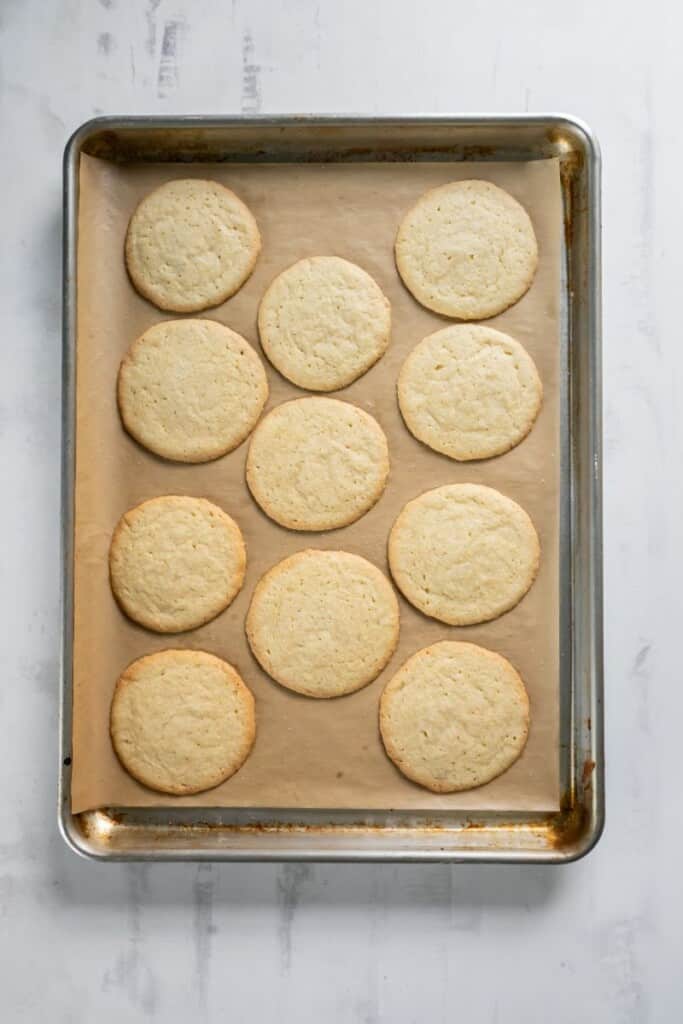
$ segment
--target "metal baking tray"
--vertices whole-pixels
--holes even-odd
[[[290,860],[567,862],[586,854],[600,838],[604,819],[603,685],[602,642],[600,156],[595,138],[582,122],[564,115],[456,115],[452,116],[328,117],[102,117],[83,124],[67,143],[64,159],[62,524],[62,580],[61,725],[59,825],[67,845],[84,856],[106,860]],[[522,813],[380,813],[291,810],[285,811],[102,808],[74,815],[70,806],[72,690],[76,312],[79,164],[82,153],[113,161],[213,162],[486,161],[560,158],[564,213],[562,301],[561,487],[560,742],[561,810],[551,816]]]

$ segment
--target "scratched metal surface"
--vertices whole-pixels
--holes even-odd
[[[86,0],[55,3],[3,3],[0,21],[2,125],[14,157],[0,165],[3,198],[1,391],[3,684],[0,693],[5,778],[0,813],[0,968],[4,1020],[31,1024],[47,1015],[58,1024],[206,1020],[377,1022],[451,1021],[454,1007],[466,1007],[469,1024],[525,1020],[574,1024],[577,1018],[634,1024],[678,1022],[681,996],[678,864],[683,828],[679,812],[679,726],[683,713],[678,636],[683,488],[678,455],[683,441],[677,396],[683,392],[683,348],[680,343],[678,250],[683,224],[679,179],[683,142],[675,120],[680,95],[680,10],[660,0],[648,4],[508,4],[501,0],[459,8],[449,0],[320,3],[298,0],[287,5],[241,0],[219,6],[206,0]],[[100,865],[85,863],[68,852],[54,827],[58,652],[60,208],[60,153],[72,128],[101,112],[194,112],[445,110],[569,109],[586,118],[601,139],[605,158],[605,362],[606,676],[608,708],[608,825],[602,842],[587,859],[558,871],[542,867],[443,865]]]

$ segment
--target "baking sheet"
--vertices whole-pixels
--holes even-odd
[[[562,216],[558,161],[522,163],[420,163],[394,164],[116,165],[82,155],[79,200],[72,812],[107,806],[165,806],[357,809],[551,811],[559,807],[559,303]],[[378,505],[352,526],[321,534],[292,533],[267,520],[249,496],[243,478],[248,441],[225,458],[196,467],[164,462],[141,448],[122,430],[116,406],[115,385],[119,362],[132,340],[152,324],[169,317],[138,296],[127,279],[122,253],[128,217],[146,191],[176,177],[211,177],[235,189],[257,215],[264,246],[254,274],[237,295],[206,315],[240,331],[260,351],[256,327],[258,301],[274,276],[299,257],[329,253],[355,260],[375,277],[392,303],[393,331],[388,354],[363,377],[334,396],[356,403],[376,416],[389,437],[392,462],[389,484]],[[452,628],[423,617],[401,598],[401,637],[397,651],[380,677],[358,693],[332,701],[313,701],[282,689],[260,670],[249,650],[242,628],[251,593],[261,574],[278,560],[304,547],[341,548],[366,556],[386,571],[386,536],[403,503],[430,487],[467,480],[494,486],[523,504],[535,522],[543,550],[537,583],[517,607],[491,624]],[[479,463],[457,464],[414,441],[403,425],[395,398],[395,381],[404,356],[424,336],[450,321],[419,307],[402,285],[393,264],[392,244],[400,217],[426,188],[465,177],[481,177],[507,188],[525,205],[534,223],[540,247],[540,266],[531,290],[518,304],[487,323],[513,334],[533,355],[544,384],[544,405],[530,436],[510,453]],[[525,680],[531,701],[531,731],[524,755],[508,772],[484,787],[460,794],[434,795],[403,778],[384,754],[377,728],[377,704],[383,685],[412,652],[444,638],[468,640],[501,652],[513,662]],[[108,736],[109,703],[117,677],[129,662],[145,653],[180,646],[208,650],[235,664],[257,701],[258,729],[254,752],[237,775],[210,792],[173,799],[145,789],[122,771]],[[107,559],[110,535],[121,513],[149,496],[183,492],[212,499],[237,518],[245,537],[249,561],[243,591],[223,614],[199,630],[171,636],[152,634],[125,619],[109,589]],[[267,408],[305,393],[288,383],[265,360],[271,391]]]

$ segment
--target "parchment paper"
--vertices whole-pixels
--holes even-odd
[[[558,674],[559,324],[561,197],[557,162],[280,165],[117,165],[85,156],[81,157],[78,266],[76,533],[72,804],[74,812],[102,806],[247,806],[258,808],[552,810],[559,806]],[[261,354],[256,327],[258,301],[275,275],[300,257],[332,253],[357,262],[375,277],[392,303],[393,333],[388,353],[364,377],[334,395],[363,407],[377,418],[389,437],[392,470],[385,494],[371,511],[350,527],[319,534],[292,533],[268,520],[249,496],[243,477],[248,443],[215,462],[193,467],[164,461],[143,450],[121,428],[114,387],[120,361],[132,341],[153,323],[170,318],[137,295],[127,278],[123,256],[125,230],[134,206],[151,188],[175,177],[210,177],[234,188],[254,212],[263,236],[263,251],[250,281],[227,303],[203,314],[237,329]],[[324,702],[284,690],[260,670],[246,643],[242,626],[252,592],[264,570],[303,547],[340,548],[365,556],[386,571],[387,532],[406,501],[433,486],[469,480],[498,488],[528,509],[543,545],[540,573],[530,592],[517,607],[492,623],[456,629],[426,618],[401,598],[401,635],[398,649],[380,678],[356,694]],[[539,240],[540,264],[530,292],[516,305],[488,323],[514,335],[534,357],[544,385],[544,405],[530,436],[510,453],[485,461],[460,465],[428,449],[410,436],[400,417],[394,389],[400,365],[414,344],[449,321],[420,307],[403,286],[393,264],[393,240],[402,216],[425,189],[456,179],[486,178],[508,189],[529,211]],[[381,688],[409,655],[426,645],[445,638],[472,641],[508,656],[524,678],[531,700],[531,733],[523,757],[506,773],[483,788],[450,795],[434,795],[403,778],[383,752],[376,719]],[[233,663],[256,696],[258,737],[249,760],[234,777],[212,791],[186,798],[165,797],[140,786],[119,766],[107,732],[110,701],[118,675],[135,657],[170,647],[205,649]],[[248,565],[244,588],[225,613],[201,629],[173,636],[153,634],[125,619],[110,592],[107,557],[112,530],[122,513],[144,499],[163,494],[203,495],[226,509],[239,522],[247,543]],[[267,408],[306,394],[281,378],[264,358],[271,390]]]

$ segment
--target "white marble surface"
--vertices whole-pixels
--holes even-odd
[[[3,244],[0,248],[0,380],[3,678],[0,693],[4,779],[0,816],[0,978],[3,1021],[78,1024],[148,1021],[437,1022],[673,1022],[681,1019],[680,845],[683,835],[679,782],[683,699],[680,642],[683,477],[680,405],[683,388],[680,241],[683,237],[680,12],[664,0],[561,4],[548,0],[476,3],[453,0],[285,0],[147,0],[5,0],[0,5]],[[75,858],[56,835],[55,814],[58,617],[58,539],[61,151],[74,126],[98,112],[296,112],[545,111],[558,109],[580,114],[597,130],[604,154],[605,304],[606,613],[608,822],[603,841],[587,859],[570,867],[190,866],[97,866]]]

